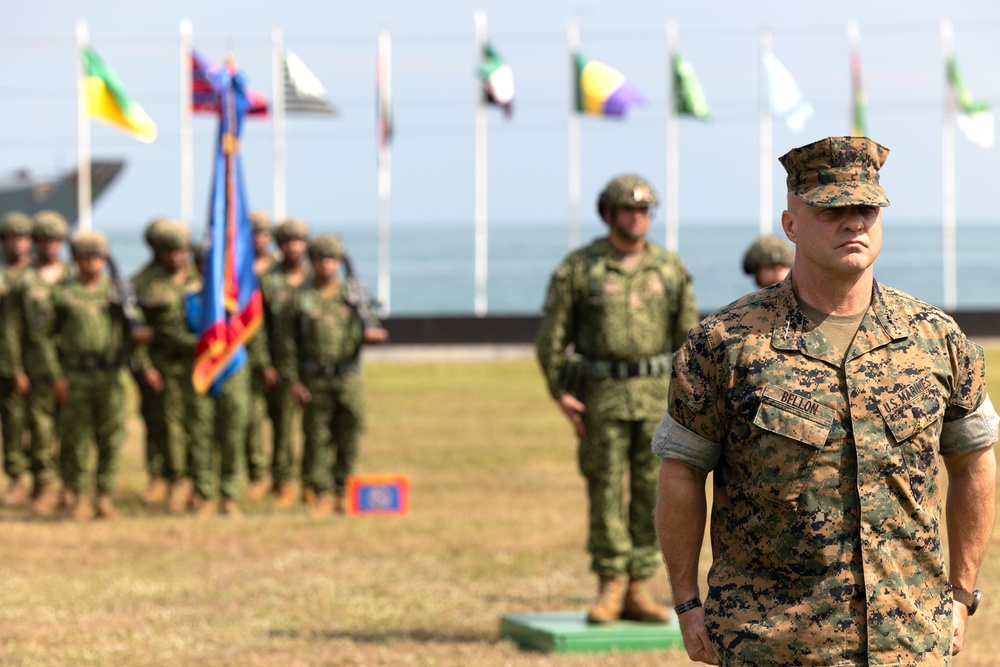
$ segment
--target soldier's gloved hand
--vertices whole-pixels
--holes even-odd
[[[150,368],[143,373],[143,378],[146,384],[156,393],[162,392],[163,388],[163,382],[162,377],[158,370],[154,368]]]
[[[29,393],[31,385],[30,381],[26,374],[20,373],[13,376],[15,392],[22,397],[24,397]]]
[[[67,379],[64,377],[60,377],[52,379],[52,386],[57,403],[61,406],[65,405],[68,399],[70,390],[70,386]]]
[[[269,366],[263,370],[263,378],[267,391],[269,392],[279,387],[281,382],[279,373],[275,367]]]
[[[572,424],[578,436],[584,436],[586,433],[586,428],[583,417],[586,409],[583,403],[570,394],[563,394],[558,400],[559,406]]]
[[[311,401],[311,394],[307,387],[301,382],[296,382],[291,387],[291,391],[293,396],[300,408],[305,409]]]

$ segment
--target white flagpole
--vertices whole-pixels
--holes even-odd
[[[474,297],[474,312],[477,317],[483,317],[487,314],[488,246],[488,209],[487,205],[488,189],[488,132],[487,105],[481,90],[475,112],[475,144],[474,148],[475,178],[474,192],[475,238],[474,273],[475,292]],[[477,59],[481,59],[487,43],[487,26],[485,12],[479,10],[474,15],[477,50]]]
[[[194,184],[192,82],[193,77],[192,68],[193,35],[192,24],[189,19],[182,19],[179,26],[180,38],[180,218],[188,225],[193,224],[193,194]]]
[[[577,85],[576,75],[575,57],[579,50],[579,32],[576,22],[571,20],[568,24],[567,35],[570,57],[570,96],[569,115],[567,123],[568,209],[568,243],[570,250],[574,249],[579,245],[580,227],[579,211],[580,203],[581,178],[580,159],[580,137],[579,114],[576,108],[575,98]]]
[[[284,51],[283,42],[283,32],[279,27],[272,30],[272,106],[273,178],[273,217],[275,221],[284,220],[287,214],[285,121],[286,119],[283,68]]]
[[[851,71],[851,105],[850,122],[851,134],[853,134],[856,124],[856,105],[854,85],[855,87],[854,60],[860,49],[860,33],[859,24],[855,21],[849,21],[846,25],[846,33],[849,49],[849,55]]]
[[[668,100],[666,118],[666,183],[664,204],[666,223],[666,247],[676,252],[679,248],[679,126],[673,60],[678,51],[679,45],[678,27],[674,21],[666,24],[666,37],[668,72]]]
[[[761,28],[759,34],[759,147],[759,177],[760,181],[759,204],[759,233],[763,236],[772,234],[773,196],[773,183],[771,157],[773,152],[772,139],[773,132],[768,90],[767,74],[763,62],[763,57],[771,48],[771,32],[766,28]]]
[[[90,125],[86,79],[87,75],[83,58],[83,51],[89,44],[89,33],[87,23],[81,20],[76,26],[77,48],[78,112],[78,155],[77,176],[78,204],[78,228],[82,230],[90,230],[92,225],[91,212],[92,199],[91,184]]]
[[[389,138],[383,141],[379,138],[378,157],[378,174],[377,178],[379,203],[378,212],[378,277],[377,292],[383,315],[387,316],[390,312],[390,251],[389,206],[391,191],[391,151]],[[380,108],[380,113],[387,112],[391,107],[391,38],[389,32],[383,28],[378,36],[379,64],[384,68],[381,73],[380,94],[387,103],[385,109]]]
[[[945,106],[942,124],[942,242],[943,264],[943,306],[946,311],[954,311],[957,306],[956,221],[955,144],[956,104],[950,84],[946,75],[945,80]],[[940,27],[943,59],[946,66],[953,53],[953,30],[950,22],[943,22]]]

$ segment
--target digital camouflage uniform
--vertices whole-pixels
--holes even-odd
[[[792,288],[794,271],[785,280],[739,300],[705,318],[674,357],[667,412],[651,444],[655,453],[706,473],[714,470],[716,497],[711,516],[712,563],[704,623],[721,665],[774,667],[844,665],[940,666],[950,664],[954,602],[944,565],[940,533],[940,458],[963,455],[994,445],[999,418],[986,395],[983,352],[939,309],[874,282],[872,300],[845,355],[807,315]],[[826,139],[783,155],[790,191],[812,206],[889,205],[876,174],[889,151],[867,138]]]
[[[19,294],[26,266],[5,265],[0,270],[0,313],[4,318],[3,335],[0,344],[0,429],[2,433],[4,453],[4,470],[14,483],[30,470],[30,459],[24,444],[25,400],[15,389],[14,376],[24,374],[21,334],[16,327],[20,302]],[[0,227],[0,238],[8,236],[31,236],[32,218],[18,212],[4,214]]]
[[[722,477],[729,510],[712,512],[713,555],[705,622],[722,665],[943,665],[950,659],[953,606],[939,538],[939,456],[961,455],[994,444],[997,423],[968,416],[993,412],[985,393],[983,354],[944,313],[907,295],[879,285],[846,360],[800,309],[789,279],[738,301],[706,318],[675,357],[668,412],[652,444],[657,453]]]
[[[289,386],[301,381],[311,393],[312,399],[303,413],[304,446],[302,480],[320,496],[333,492],[338,497],[344,497],[347,478],[353,470],[358,455],[358,442],[364,427],[363,385],[359,362],[363,331],[363,324],[356,307],[349,302],[344,281],[338,280],[330,294],[315,287],[312,282],[306,283],[283,312],[279,324],[278,353],[276,358],[283,381]],[[342,245],[338,245],[339,251],[338,257],[343,255]]]
[[[222,500],[234,500],[238,497],[241,450],[246,441],[246,432],[249,414],[250,381],[250,369],[244,364],[222,383],[218,395],[192,393],[190,399],[189,421],[191,448],[191,465],[195,491],[201,499],[212,499],[215,494],[215,472],[217,464],[219,482],[218,490]]]
[[[245,445],[245,457],[248,477],[251,483],[259,482],[266,477],[268,468],[264,447],[263,428],[268,415],[268,398],[263,373],[269,362],[269,355],[266,351],[266,337],[257,336],[264,345],[255,347],[252,342],[248,347],[248,351],[252,352],[250,359],[251,372],[250,389],[249,423]],[[264,213],[255,211],[250,213],[250,221],[255,233],[271,230],[270,218]],[[277,261],[274,255],[268,255],[262,263],[255,260],[255,270],[259,279],[276,266]]]
[[[99,494],[109,494],[114,488],[124,424],[123,390],[120,375],[130,350],[130,330],[121,307],[112,303],[112,287],[109,277],[101,276],[93,290],[72,278],[52,288],[50,308],[35,311],[33,301],[26,302],[26,316],[32,344],[39,349],[40,380],[51,383],[54,378],[65,377],[69,383],[69,395],[59,414],[59,431],[62,449],[60,463],[66,490],[79,494],[85,489],[90,445],[93,440],[97,447],[96,487]],[[74,240],[74,248],[86,239],[89,252],[92,232],[78,232]],[[99,247],[107,253],[106,240]]]

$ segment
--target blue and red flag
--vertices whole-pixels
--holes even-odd
[[[212,78],[225,68],[211,63],[193,50],[192,55],[192,108],[194,112],[220,113],[220,102],[219,95]],[[254,116],[266,116],[268,112],[268,103],[266,97],[261,93],[246,86],[244,93],[250,102],[247,114]]]
[[[216,93],[220,111],[220,126],[215,167],[201,301],[200,336],[195,352],[195,365],[192,377],[194,388],[200,393],[205,394],[227,369],[230,373],[247,360],[243,346],[261,326],[263,313],[261,297],[253,265],[254,258],[252,229],[249,221],[239,149],[239,139],[243,121],[252,105],[244,77],[231,65],[209,71],[208,79]]]

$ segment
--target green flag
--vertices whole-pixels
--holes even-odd
[[[994,114],[989,104],[983,101],[975,99],[965,86],[964,81],[959,73],[954,57],[948,57],[946,64],[948,81],[953,92],[957,109],[956,121],[959,127],[971,142],[983,147],[989,147],[994,143],[995,129]]]
[[[708,103],[702,88],[698,80],[693,67],[689,62],[679,55],[674,54],[673,59],[673,72],[675,107],[677,115],[688,115],[703,119],[709,118],[710,113]]]

